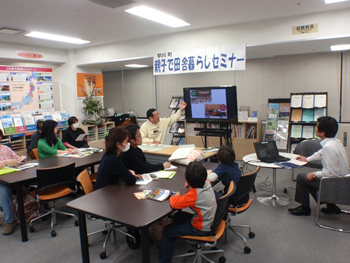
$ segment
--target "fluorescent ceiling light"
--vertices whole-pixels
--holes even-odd
[[[345,44],[343,45],[334,45],[330,47],[331,49],[331,51],[339,51],[346,50],[350,50],[350,44]]]
[[[90,43],[90,41],[83,40],[81,39],[63,36],[45,33],[37,32],[34,31],[27,34],[25,34],[25,36],[37,38],[50,40],[63,42],[75,44],[83,44]]]
[[[159,11],[145,6],[138,6],[140,7],[136,7],[129,9],[125,10],[126,12],[145,18],[174,28],[186,26],[191,25],[184,21]]]
[[[341,2],[350,1],[348,0],[324,0],[325,4],[329,4]]]
[[[148,65],[134,64],[133,64],[124,65],[127,67],[138,68],[143,68],[148,67]]]

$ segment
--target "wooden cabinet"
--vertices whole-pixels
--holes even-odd
[[[115,127],[115,123],[113,122],[107,122],[99,126],[93,125],[83,125],[79,126],[80,128],[84,130],[86,134],[88,134],[89,141],[88,143],[90,147],[103,148],[104,150],[105,146],[105,137],[107,132],[114,127]]]

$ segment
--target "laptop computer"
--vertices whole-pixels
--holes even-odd
[[[270,141],[266,142],[255,142],[254,145],[257,157],[260,161],[267,163],[281,162],[291,160],[288,158],[284,157],[280,155],[279,154],[276,143],[275,141]]]

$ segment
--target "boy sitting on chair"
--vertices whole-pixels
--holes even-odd
[[[235,153],[233,149],[228,146],[224,145],[220,147],[220,148],[217,154],[219,162],[219,164],[216,169],[212,172],[208,171],[208,179],[212,184],[221,181],[224,186],[224,191],[226,194],[230,184],[232,180],[236,186],[238,185],[240,178],[242,174],[240,169],[239,169],[238,165],[235,161]],[[248,194],[247,197],[239,201],[239,205],[247,203],[249,198]],[[228,203],[232,205],[235,198],[235,194],[230,196]]]
[[[171,262],[173,250],[173,242],[177,237],[186,235],[199,236],[206,236],[211,234],[211,225],[213,224],[217,207],[215,195],[210,183],[206,181],[207,177],[207,171],[200,163],[190,162],[186,169],[185,176],[186,181],[185,188],[189,191],[185,194],[183,196],[181,192],[177,192],[175,196],[170,197],[170,204],[173,209],[179,209],[190,208],[195,214],[179,211],[175,213],[172,224],[165,226],[163,230],[159,256],[159,263],[167,263]]]

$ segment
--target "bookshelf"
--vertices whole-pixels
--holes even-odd
[[[232,131],[233,145],[235,152],[236,156],[236,160],[242,160],[245,155],[250,154],[255,152],[254,144],[252,143],[262,141],[262,124],[260,120],[257,121],[239,121],[238,124],[231,124]],[[195,144],[196,147],[204,147],[204,139],[200,136],[196,136],[196,132],[193,130],[196,128],[202,127],[203,123],[192,123],[186,122],[185,128],[186,134],[186,144]],[[207,137],[207,146],[212,147],[220,147],[220,137]],[[210,125],[215,125],[214,123]]]
[[[115,123],[113,122],[107,122],[103,124],[98,126],[94,125],[81,125],[78,127],[84,130],[86,134],[88,134],[89,141],[88,143],[90,147],[103,148],[104,150],[105,146],[105,136],[106,132],[107,132],[114,127],[115,127]]]
[[[172,135],[171,145],[178,145],[185,144],[185,115],[182,115],[179,121],[175,123],[170,127],[169,132],[173,134]],[[178,95],[173,95],[169,105],[169,107],[171,110],[170,117],[171,117],[177,112],[179,108],[180,100],[183,99],[183,96]]]
[[[291,112],[289,126],[289,151],[292,152],[297,144],[302,141],[306,139],[316,138],[316,132],[317,118],[323,116],[327,116],[328,92],[306,92],[304,93],[291,93]]]

